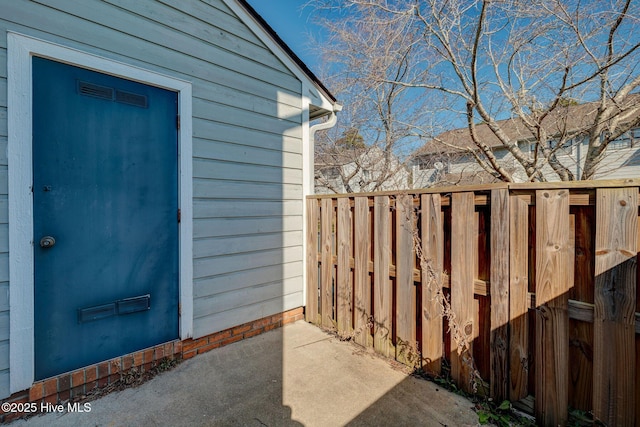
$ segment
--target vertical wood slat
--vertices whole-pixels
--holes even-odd
[[[390,204],[388,196],[374,196],[374,236],[376,243],[374,248],[374,348],[376,352],[387,357],[394,357],[392,338],[392,289],[389,282],[390,250],[390,225],[389,210]]]
[[[537,190],[536,195],[536,319],[536,339],[537,343],[535,361],[536,366],[535,403],[536,418],[539,425],[546,426],[566,425],[568,416],[568,347],[569,341],[568,296],[569,286],[573,285],[573,267],[569,251],[569,190]]]
[[[416,291],[413,280],[413,272],[415,256],[413,249],[413,232],[414,228],[413,197],[406,195],[400,195],[396,200],[396,319],[396,360],[407,365],[415,365],[418,356],[416,342]]]
[[[441,292],[444,260],[444,236],[440,194],[425,195],[421,195],[421,235],[423,260],[421,260],[422,280],[422,313],[421,317],[422,327],[422,347],[423,369],[428,372],[437,375],[441,373],[442,360],[444,351],[443,344],[443,328],[442,307],[437,295]]]
[[[640,424],[640,334],[636,334],[635,340],[636,346],[636,359],[635,363],[636,369],[636,385],[635,387],[636,393],[635,400],[636,398],[635,407],[636,407],[635,416],[636,421]],[[638,254],[637,258],[637,262],[640,262],[640,208],[638,213],[639,217],[638,221],[637,240],[638,245],[637,250]],[[636,312],[640,312],[640,286],[637,286],[636,291]],[[640,284],[640,269],[637,267],[637,283]]]
[[[352,286],[350,262],[351,256],[351,235],[350,198],[339,198],[337,202],[337,274],[336,282],[337,294],[337,308],[336,313],[338,334],[345,336],[350,336],[352,329]]]
[[[321,206],[321,282],[320,290],[321,294],[321,326],[330,328],[333,327],[333,260],[332,237],[333,203],[331,198],[322,199]]]
[[[508,397],[508,376],[509,342],[508,330],[509,316],[509,268],[510,264],[509,239],[509,193],[507,189],[491,190],[491,235],[490,239],[491,263],[490,281],[491,307],[490,313],[491,321],[490,345],[491,395],[494,399],[501,401]]]
[[[318,224],[318,201],[314,199],[306,199],[307,211],[307,263],[306,270],[307,285],[306,306],[305,311],[306,321],[315,324],[319,324],[318,295],[318,233],[319,229]]]
[[[472,359],[473,353],[474,315],[473,311],[474,303],[474,264],[473,259],[475,255],[474,246],[477,230],[474,230],[474,193],[470,192],[452,194],[451,207],[452,223],[451,230],[451,305],[459,331],[459,338],[452,332],[451,353],[451,373],[454,380],[463,390],[468,392],[472,392],[473,370]]]
[[[354,328],[355,332],[354,341],[359,344],[366,347],[370,345],[370,329],[368,326],[369,318],[372,314],[371,305],[371,295],[368,269],[371,239],[370,233],[368,197],[355,197],[354,216],[354,309]]]
[[[510,345],[509,378],[509,399],[514,402],[527,396],[528,391],[529,343],[528,309],[529,305],[528,284],[528,233],[529,221],[528,214],[529,208],[528,204],[517,196],[510,196],[509,252],[510,256],[509,261],[509,297]]]
[[[490,337],[491,339],[490,322],[491,318],[489,297],[474,295],[472,313],[473,311],[473,340],[474,350],[473,357],[474,365],[478,375],[484,379],[490,379]],[[474,247],[474,255],[471,260],[474,264],[473,273],[473,279],[490,280],[490,267],[491,263],[490,254],[490,238],[487,221],[490,221],[488,212],[484,209],[474,211],[474,222],[473,229],[475,230]],[[487,381],[487,386],[491,387]]]
[[[634,425],[635,407],[635,327],[637,232],[638,222],[638,191],[635,187],[622,189],[596,189],[596,230],[594,340],[594,364],[593,399],[594,415],[608,425]]]
[[[570,326],[569,399],[570,407],[590,412],[593,408],[593,324],[575,319],[570,319]],[[571,208],[571,229],[574,234],[574,257],[575,275],[574,286],[570,293],[570,299],[589,303],[593,303],[594,293],[594,256],[595,221],[594,210],[592,206],[580,206]]]

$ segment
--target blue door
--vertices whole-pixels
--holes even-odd
[[[38,380],[178,338],[178,222],[177,93],[41,58],[33,58],[33,160],[35,321],[35,375]]]

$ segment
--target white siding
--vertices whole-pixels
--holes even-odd
[[[598,167],[594,179],[613,179],[636,178],[640,177],[640,144],[636,143],[635,147],[619,149],[608,149],[605,157]],[[571,153],[558,155],[558,160],[564,165],[568,167],[577,178],[581,176],[587,151],[587,143],[583,143],[579,146],[574,146]],[[414,188],[429,187],[437,178],[436,169],[421,169],[415,163],[412,167],[414,179]],[[450,164],[450,174],[478,172],[482,171],[481,167],[472,159],[461,158]],[[499,155],[501,164],[512,168],[516,171],[513,175],[517,182],[526,181],[526,174],[523,169],[510,153]],[[543,176],[549,181],[559,181],[558,174],[546,163],[542,168]],[[496,150],[496,154],[507,152],[503,149]]]
[[[194,333],[196,337],[302,305],[302,212],[302,84],[295,76],[221,0],[107,0],[61,0],[39,1],[14,0],[2,2],[0,18],[0,397],[8,395],[8,313],[7,94],[7,29],[192,82],[193,86],[194,254]]]
[[[640,144],[636,143],[635,147],[613,150],[609,147],[607,151],[607,155],[604,160],[600,164],[596,173],[596,179],[613,179],[636,178],[640,177]],[[624,165],[628,160],[630,164]]]

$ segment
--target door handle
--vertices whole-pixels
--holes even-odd
[[[51,236],[43,236],[39,243],[42,248],[50,248],[54,246],[56,242],[55,240],[56,239]]]

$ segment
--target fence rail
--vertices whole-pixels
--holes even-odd
[[[307,199],[307,321],[330,328],[383,355],[439,375],[447,365],[454,381],[468,392],[479,384],[486,385],[493,398],[517,401],[529,395],[535,396],[535,416],[541,425],[566,424],[568,406],[589,411],[608,425],[634,425],[640,418],[640,306],[637,264],[639,248],[639,179],[569,183],[501,184],[406,192],[323,196],[312,196]]]

